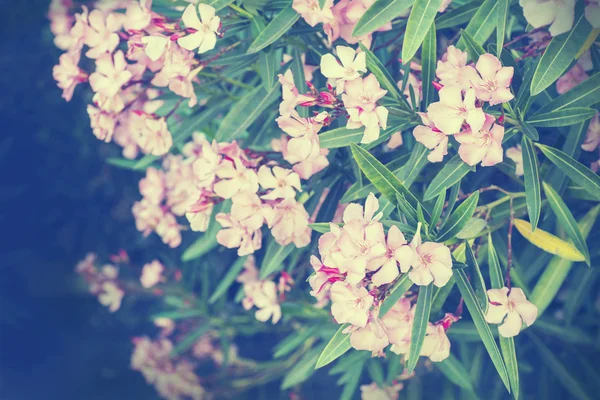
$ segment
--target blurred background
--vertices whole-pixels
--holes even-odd
[[[142,334],[146,321],[112,315],[81,287],[73,268],[91,250],[108,256],[123,247],[135,252],[138,246],[152,246],[152,240],[141,242],[129,210],[136,195],[136,174],[106,166],[102,155],[115,149],[98,141],[90,131],[83,90],[77,90],[71,103],[65,103],[52,77],[52,68],[61,53],[53,45],[46,17],[49,0],[24,1],[2,2],[0,17],[3,36],[0,46],[0,112],[3,130],[0,134],[0,225],[2,229],[0,245],[0,396],[3,400],[56,399],[156,399],[155,391],[146,385],[141,375],[129,369],[130,337]]]

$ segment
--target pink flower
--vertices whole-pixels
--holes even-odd
[[[271,232],[277,243],[283,246],[293,243],[299,248],[307,246],[310,242],[311,229],[308,227],[309,219],[309,215],[303,205],[290,198],[282,201],[278,204],[274,206],[274,210],[275,214],[271,226]]]
[[[91,86],[94,91],[108,97],[112,97],[116,95],[124,84],[128,82],[132,77],[132,73],[127,70],[127,64],[123,52],[119,50],[114,55],[108,54],[103,54],[96,59],[96,71],[90,75],[89,80]]]
[[[259,197],[255,193],[241,192],[232,197],[231,216],[241,224],[251,230],[256,230],[260,229],[265,221],[269,224],[274,219],[274,212],[271,207],[262,203]]]
[[[334,19],[332,12],[333,0],[326,0],[325,4],[322,9],[319,4],[319,0],[293,0],[292,4],[292,8],[312,27],[316,26],[319,23],[326,23]]]
[[[600,146],[600,114],[596,112],[596,115],[591,119],[586,135],[584,142],[581,146],[582,149],[586,151],[593,151]]]
[[[307,159],[298,163],[293,166],[292,170],[298,174],[300,178],[304,179],[308,179],[315,174],[319,172],[328,166],[329,162],[327,158],[329,151],[328,149],[320,149],[319,153],[315,157]]]
[[[520,176],[524,175],[522,150],[520,144],[515,146],[507,149],[506,152],[506,156],[510,159],[515,163],[515,172],[516,176]]]
[[[120,41],[119,37],[117,32],[121,29],[124,19],[123,14],[111,13],[105,15],[101,10],[93,10],[88,17],[89,26],[85,33],[85,44],[91,48],[86,52],[86,56],[90,58],[95,59],[106,53],[112,53],[117,47]]]
[[[345,208],[342,219],[344,223],[348,223],[354,220],[358,220],[365,226],[378,222],[381,218],[383,214],[381,212],[376,215],[375,214],[379,207],[379,202],[373,193],[369,193],[364,207],[357,203],[351,203]]]
[[[91,105],[87,105],[87,111],[90,118],[91,127],[94,135],[100,140],[107,142],[111,141],[115,128],[117,121],[115,114],[105,112]]]
[[[273,189],[267,194],[260,197],[266,200],[271,200],[291,198],[295,198],[296,194],[296,190],[301,191],[300,179],[297,173],[291,171],[275,165],[272,169],[264,165],[260,167],[258,174],[258,180],[263,189]]]
[[[146,177],[140,180],[139,184],[139,188],[140,192],[144,198],[148,201],[153,204],[160,204],[164,198],[165,194],[165,183],[164,172],[153,167],[149,167],[146,171]]]
[[[190,224],[191,230],[197,232],[205,232],[208,228],[209,222],[212,215],[213,207],[212,203],[200,209],[195,209],[185,214],[186,218]]]
[[[124,296],[124,291],[117,286],[114,282],[110,281],[105,281],[102,285],[101,293],[97,296],[100,303],[108,308],[110,312],[116,312],[120,308],[123,296]]]
[[[450,342],[447,336],[443,324],[436,324],[428,323],[427,329],[420,355],[429,357],[432,362],[441,362],[450,356]]]
[[[78,67],[79,59],[80,58],[79,53],[72,54],[70,53],[63,53],[59,59],[59,64],[53,67],[53,77],[57,82],[58,87],[63,90],[62,96],[66,101],[70,101],[73,95],[74,90],[77,85],[87,80],[87,75],[83,70]]]
[[[398,266],[400,266],[400,271],[405,272],[409,270],[414,257],[414,253],[412,249],[408,244],[404,236],[397,226],[392,226],[388,231],[386,247],[386,252],[381,258],[373,260],[368,264],[367,269],[377,272],[371,276],[371,282],[376,286],[390,283],[399,276]]]
[[[395,384],[392,386],[385,386],[380,388],[377,383],[373,382],[368,385],[360,385],[361,395],[361,400],[398,400],[399,396],[399,392],[403,389],[403,384],[399,383]]]
[[[134,136],[138,145],[144,153],[159,156],[166,154],[170,149],[173,143],[171,134],[169,131],[165,118],[154,118],[149,115],[142,113],[138,118],[137,128],[134,132]]]
[[[372,315],[365,327],[358,327],[352,326],[346,329],[344,332],[350,332],[350,342],[353,348],[357,350],[362,350],[371,351],[374,356],[379,356],[383,354],[383,350],[389,343],[385,328],[380,319],[376,316]]]
[[[338,261],[340,271],[348,273],[346,281],[355,284],[361,281],[365,275],[365,270],[369,265],[370,262],[381,257],[386,253],[385,236],[382,224],[378,222],[365,226],[362,221],[355,219],[345,224],[341,234],[337,242],[342,256],[344,257],[343,261]],[[376,264],[375,268],[379,267]]]
[[[340,281],[333,283],[330,290],[332,303],[331,310],[333,316],[338,324],[349,323],[358,327],[365,327],[367,324],[372,304],[373,305],[374,299],[364,287],[357,288]]]
[[[236,193],[245,192],[256,193],[258,190],[258,178],[255,171],[246,167],[239,158],[235,158],[232,163],[228,161],[220,164],[219,168],[216,172],[216,176],[222,180],[214,184],[214,191],[217,195],[226,199],[232,198]]]
[[[422,144],[429,149],[432,150],[427,157],[430,162],[441,162],[446,154],[448,153],[448,136],[437,128],[433,122],[429,118],[427,113],[418,113],[424,125],[419,125],[413,129],[413,135],[416,141]]]
[[[214,48],[216,44],[217,37],[221,23],[220,18],[215,15],[215,8],[206,4],[198,4],[198,13],[195,6],[191,4],[186,7],[182,16],[182,21],[188,29],[194,29],[196,32],[178,39],[177,42],[179,45],[187,50],[193,50],[198,48],[198,53],[202,54]],[[197,17],[199,12],[200,19]]]
[[[139,0],[139,2],[133,2],[128,5],[126,11],[124,25],[124,29],[131,31],[140,31],[146,28],[150,25],[152,17],[151,8],[152,0]]]
[[[244,293],[246,297],[243,300],[243,305],[246,310],[249,310],[252,306],[256,306],[258,309],[255,314],[256,319],[262,322],[267,322],[270,318],[275,325],[281,318],[281,308],[278,301],[277,286],[273,281],[257,281],[244,284]]]
[[[586,80],[589,76],[585,71],[581,65],[577,63],[566,73],[557,80],[556,85],[556,89],[559,94],[563,94],[570,90],[581,83]]]
[[[499,59],[491,54],[484,54],[479,57],[476,66],[476,70],[471,67],[464,68],[464,76],[473,84],[477,98],[484,101],[488,101],[491,106],[507,102],[513,99],[514,95],[510,91],[510,86],[514,72],[514,67],[503,67]]]
[[[386,129],[387,124],[388,110],[382,106],[377,106],[377,101],[384,97],[387,92],[381,88],[375,76],[371,74],[364,79],[358,78],[350,82],[346,82],[344,88],[346,93],[342,94],[342,99],[345,107],[350,117],[347,124],[347,128],[352,129],[356,129],[363,126],[366,128],[361,143],[369,143],[379,138],[380,128]]]
[[[537,307],[527,300],[522,289],[518,288],[509,289],[505,287],[501,289],[489,289],[487,292],[489,298],[490,304],[485,318],[488,323],[497,324],[503,324],[499,326],[499,334],[505,337],[514,337],[520,332],[523,322],[528,326],[532,325],[536,318],[538,312]]]
[[[408,298],[401,298],[388,312],[382,319],[382,321],[386,327],[386,329],[389,341],[392,345],[390,350],[397,354],[404,354],[408,352],[410,345],[414,315],[414,308]]]
[[[163,67],[154,77],[150,83],[158,87],[168,87],[172,92],[185,98],[189,98],[188,106],[191,107],[195,105],[197,101],[192,81],[196,76],[198,72],[202,67],[200,66],[193,69],[193,67],[197,65],[193,53],[177,46],[173,46],[167,53]]]
[[[337,54],[341,62],[341,65],[332,54],[327,54],[321,57],[320,65],[322,74],[327,78],[334,79],[338,82],[336,85],[339,93],[344,91],[344,82],[354,80],[360,77],[361,73],[366,72],[366,56],[363,52],[356,54],[355,50],[349,47],[343,46],[337,46],[336,49]]]
[[[261,248],[262,244],[262,234],[260,230],[254,231],[249,229],[236,220],[229,214],[220,213],[216,215],[216,220],[223,228],[217,234],[217,242],[228,249],[238,248],[238,256],[248,255]]]
[[[390,136],[389,140],[386,145],[387,149],[393,150],[399,147],[403,144],[403,139],[402,132],[395,132]]]
[[[142,287],[147,289],[152,287],[159,283],[162,279],[162,274],[164,270],[164,266],[157,260],[155,260],[150,263],[144,265],[140,279]]]
[[[441,287],[446,285],[452,275],[452,263],[451,254],[449,248],[440,243],[428,242],[422,242],[420,232],[420,222],[415,235],[410,245],[416,253],[412,263],[412,268],[409,273],[409,277],[416,285],[425,286],[433,282],[434,286]]]
[[[288,156],[287,160],[292,163],[300,162],[309,158],[315,158],[320,152],[319,140],[317,135],[323,125],[309,118],[301,118],[297,112],[293,111],[290,117],[279,117],[276,121],[282,130],[292,137],[287,144],[287,148]]]
[[[441,59],[437,63],[436,75],[443,86],[449,86],[460,85],[461,80],[460,75],[461,70],[466,66],[467,62],[468,54],[456,48],[455,46],[451,45],[447,49]],[[465,87],[461,87],[467,90],[470,86]]]
[[[482,108],[477,107],[475,103],[476,99],[476,93],[474,89],[467,90],[463,98],[460,87],[456,86],[445,86],[439,91],[440,101],[430,104],[427,111],[428,117],[439,130],[448,135],[452,135],[458,133],[465,122],[470,126],[473,131],[479,131],[485,122],[485,116]]]
[[[88,9],[85,5],[80,7],[83,9],[82,13],[75,14],[75,22],[69,32],[69,39],[67,39],[69,45],[68,52],[73,54],[78,53],[82,50],[87,33],[90,29],[88,23]]]
[[[439,9],[438,10],[439,13],[441,13],[445,12],[447,8],[452,2],[452,0],[442,0],[442,2]]]
[[[523,14],[527,22],[535,28],[538,28],[546,25],[550,25],[549,31],[552,36],[556,36],[569,31],[573,27],[575,7],[575,0],[520,0],[519,3],[523,9]]]
[[[175,248],[180,245],[182,240],[181,233],[182,228],[177,222],[175,215],[169,212],[165,212],[156,227],[156,233],[161,237],[162,241],[170,247]]]
[[[498,124],[494,124],[495,120],[493,116],[486,114],[484,124],[479,131],[466,130],[453,136],[461,143],[458,152],[463,161],[472,166],[481,162],[481,166],[491,166],[503,161],[503,154],[502,143],[504,136],[504,127]]]
[[[158,317],[153,320],[154,325],[159,328],[161,329],[160,334],[161,337],[165,337],[169,336],[174,332],[176,327],[175,323],[172,319],[163,317]]]
[[[148,236],[156,227],[162,218],[164,213],[160,205],[151,202],[144,198],[142,200],[134,203],[132,209],[132,213],[134,217],[137,230],[143,233],[144,236]]]

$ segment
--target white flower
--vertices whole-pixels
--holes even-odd
[[[341,46],[337,46],[336,49],[337,54],[341,62],[341,65],[332,54],[327,54],[321,57],[321,61],[320,65],[322,74],[326,77],[329,78],[337,79],[336,85],[337,85],[338,92],[342,92],[344,88],[344,82],[353,80],[361,76],[359,74],[366,72],[366,57],[365,53],[360,53],[356,54],[355,50],[349,47]]]
[[[196,30],[194,33],[178,39],[178,44],[187,50],[193,50],[198,48],[198,53],[204,53],[215,48],[219,28],[221,23],[219,17],[215,16],[215,8],[205,4],[198,4],[198,12],[196,12],[194,5],[189,4],[182,15],[182,19],[186,27]],[[197,17],[200,13],[200,19]]]
[[[500,335],[506,337],[514,337],[520,332],[523,322],[529,327],[536,320],[538,311],[537,307],[527,300],[521,288],[515,288],[509,289],[505,287],[501,289],[491,289],[487,291],[490,304],[485,318],[488,323],[496,324],[500,324],[499,329]]]
[[[574,17],[575,0],[519,0],[519,3],[523,9],[523,14],[528,23],[536,28],[550,24],[549,31],[552,36],[556,36],[569,31],[573,27]]]

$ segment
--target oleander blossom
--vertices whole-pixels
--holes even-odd
[[[98,301],[107,308],[112,313],[116,312],[120,307],[125,293],[119,281],[119,269],[114,265],[110,264],[106,264],[99,268],[97,265],[97,256],[90,252],[85,258],[78,263],[75,270],[79,275],[83,277],[87,284],[90,293],[98,297]]]
[[[421,227],[421,223],[419,222],[416,233],[410,244],[415,253],[412,262],[411,268],[408,274],[411,281],[420,286],[425,286],[431,283],[438,287],[445,286],[453,274],[451,254],[449,248],[442,243],[428,242],[422,242],[420,231]]]
[[[361,396],[361,400],[398,400],[399,396],[399,392],[403,389],[403,383],[398,383],[388,386],[379,387],[376,382],[372,382],[371,384],[367,385],[360,385]]]
[[[369,143],[378,139],[380,134],[380,129],[386,129],[387,125],[388,111],[386,107],[378,105],[377,102],[384,97],[387,91],[381,88],[379,83],[374,75],[371,74],[364,78],[359,78],[345,83],[344,87],[345,92],[341,97],[349,117],[346,127],[350,129],[357,129],[365,126],[364,134],[361,143]]]
[[[453,136],[460,144],[458,152],[462,160],[471,166],[481,163],[482,166],[492,166],[503,161],[503,154],[502,143],[504,136],[504,127],[496,122],[493,116],[486,114],[484,125],[477,131],[465,130]]]
[[[523,9],[523,14],[528,23],[535,28],[549,25],[548,30],[553,37],[569,31],[573,26],[575,15],[575,4],[576,0],[519,0],[519,4]]]
[[[198,53],[202,54],[210,50],[214,49],[221,24],[220,18],[215,15],[216,9],[209,5],[200,3],[196,7],[192,4],[187,6],[182,16],[182,20],[188,30],[192,30],[191,34],[178,38],[177,43],[186,50],[193,50],[198,49]],[[200,13],[200,18],[197,17]]]
[[[321,72],[327,79],[336,79],[336,87],[338,92],[341,93],[344,91],[344,86],[345,82],[354,80],[360,77],[364,73],[366,72],[366,56],[364,52],[358,53],[352,48],[344,46],[336,46],[336,52],[340,62],[331,54],[322,55],[320,65]]]
[[[506,337],[515,337],[521,330],[523,323],[527,326],[531,326],[534,322],[538,313],[537,307],[527,300],[522,289],[518,288],[510,288],[504,287],[501,289],[491,289],[487,291],[490,304],[485,318],[488,323],[495,324],[501,324],[498,328],[501,336]]]

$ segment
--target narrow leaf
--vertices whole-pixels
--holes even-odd
[[[208,324],[203,324],[197,329],[186,335],[173,349],[170,354],[171,357],[176,357],[186,351],[194,345],[207,331],[211,329],[211,325],[207,323]]]
[[[435,23],[433,23],[424,40],[421,55],[422,69],[421,74],[422,82],[423,104],[422,110],[426,110],[429,104],[433,103],[434,95],[434,88],[432,82],[435,78],[435,74],[437,58],[437,48]]]
[[[542,127],[555,127],[570,126],[580,122],[593,118],[597,111],[595,109],[584,107],[574,107],[570,108],[566,108],[541,114],[537,113],[526,121],[533,126]]]
[[[412,5],[413,0],[377,0],[365,11],[361,18],[357,21],[352,33],[352,36],[359,37],[375,31],[401,14]]]
[[[227,273],[220,281],[215,290],[211,296],[208,301],[210,305],[215,302],[225,294],[229,288],[231,286],[242,269],[246,260],[246,257],[240,257],[232,264]]]
[[[187,262],[199,258],[218,245],[216,238],[217,232],[221,229],[221,225],[214,219],[218,212],[229,212],[230,203],[229,201],[214,208],[207,230],[193,243],[185,250],[181,257],[182,261]]]
[[[381,318],[390,310],[412,285],[412,281],[409,279],[408,274],[403,274],[405,275],[400,276],[390,289],[381,306],[379,316]]]
[[[424,200],[427,201],[432,199],[459,181],[471,170],[469,165],[462,161],[458,155],[449,160],[433,179],[427,188],[424,195]]]
[[[344,127],[340,127],[323,133],[319,135],[320,144],[321,148],[327,149],[344,147],[348,146],[352,143],[359,143],[362,139],[364,135],[364,129],[348,129]]]
[[[271,90],[275,84],[276,80],[277,68],[277,61],[275,57],[275,51],[271,50],[269,53],[264,51],[259,53],[258,64],[258,71],[261,77],[263,84],[263,86],[268,93]]]
[[[406,27],[402,49],[402,58],[404,63],[408,63],[412,59],[423,42],[424,39],[434,22],[435,17],[443,0],[416,0],[412,8]]]
[[[465,241],[466,258],[466,262],[469,267],[470,276],[472,285],[474,289],[475,296],[483,313],[486,314],[488,309],[489,304],[487,296],[487,291],[485,283],[479,265],[473,252],[470,245]]]
[[[496,8],[498,4],[497,0],[485,0],[478,8],[476,13],[470,21],[465,30],[468,35],[473,38],[474,42],[480,45],[484,44],[486,40],[490,37],[496,27]],[[464,49],[465,44],[462,36],[457,45],[458,48]]]
[[[477,205],[479,198],[479,192],[474,192],[460,205],[456,209],[440,229],[437,239],[438,242],[442,242],[452,238],[464,227],[471,218]]]
[[[541,192],[537,158],[533,144],[531,140],[523,135],[521,144],[522,148],[523,165],[525,188],[527,206],[529,218],[531,222],[532,230],[536,230],[540,215],[542,202],[541,199]]]
[[[566,260],[573,261],[584,261],[585,259],[584,255],[571,244],[539,228],[537,230],[533,231],[530,223],[520,219],[514,219],[514,225],[521,234],[523,236],[531,243],[537,247],[547,252],[558,256]]]
[[[296,363],[294,365],[286,375],[283,380],[280,389],[285,390],[297,385],[305,381],[313,375],[315,368],[321,349],[317,347],[312,349],[308,352]]]
[[[437,224],[439,220],[442,213],[445,202],[446,192],[445,194],[445,191],[439,194],[435,204],[432,211],[431,217],[429,223],[432,228],[433,229]]]
[[[350,335],[346,333],[342,333],[350,324],[343,324],[336,332],[323,350],[318,359],[316,363],[315,369],[318,369],[332,362],[347,352],[351,348],[350,339]]]
[[[412,327],[410,348],[408,360],[406,366],[407,373],[411,373],[417,365],[428,326],[432,303],[432,296],[434,288],[433,284],[420,287]]]
[[[375,76],[383,88],[387,90],[389,95],[396,99],[404,108],[409,109],[408,104],[400,91],[396,82],[389,73],[385,67],[377,57],[365,46],[359,42],[360,49],[366,54],[366,62],[368,70]]]
[[[521,129],[522,133],[530,139],[534,141],[538,141],[539,139],[539,134],[536,128],[531,125],[527,122],[523,121],[521,121],[520,126],[521,124]]]
[[[559,96],[538,110],[534,115],[546,113],[574,107],[590,107],[600,102],[600,72],[597,72],[589,78],[562,95]]]
[[[454,355],[450,354],[448,358],[447,358],[441,362],[432,363],[438,369],[453,383],[462,388],[472,391],[474,388],[472,380],[467,370],[461,361],[457,359]]]
[[[479,44],[475,40],[475,39],[470,36],[469,33],[462,29],[461,34],[461,38],[465,44],[466,50],[471,60],[476,63],[481,55],[486,53],[485,49]]]
[[[470,2],[468,3],[437,16],[435,20],[436,27],[439,31],[439,29],[453,28],[461,25],[470,21],[475,15],[481,5],[480,3],[476,2]]]
[[[273,43],[287,32],[295,23],[299,19],[300,15],[293,9],[291,4],[282,10],[266,27],[251,44],[247,51],[247,54],[255,53],[259,51]]]
[[[507,370],[489,325],[486,321],[482,310],[479,305],[472,287],[469,282],[464,270],[455,270],[454,275],[465,304],[469,312],[482,341],[490,357],[506,388],[510,393],[510,385]]]
[[[496,37],[496,53],[499,58],[503,49],[504,39],[506,35],[506,27],[509,11],[511,0],[498,0],[497,14]]]
[[[260,278],[264,279],[270,275],[283,269],[283,262],[288,255],[294,250],[295,246],[291,244],[284,246],[279,245],[278,243],[272,240],[269,245],[263,259],[260,270]]]

